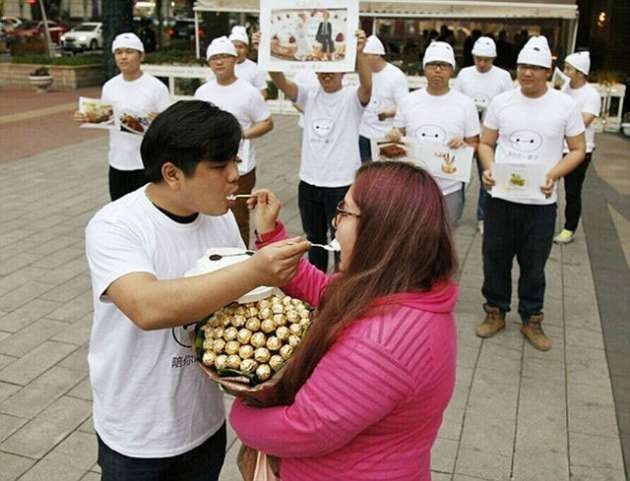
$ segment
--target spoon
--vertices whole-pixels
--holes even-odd
[[[254,197],[253,195],[249,194],[233,194],[226,197],[227,200],[235,200],[239,198],[247,198]]]
[[[237,256],[241,256],[245,255],[250,256],[254,255],[254,251],[248,250],[240,253],[228,254],[219,255],[221,254],[213,254],[209,256],[209,260],[212,261],[218,261],[225,257]]]

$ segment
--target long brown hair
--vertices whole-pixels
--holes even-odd
[[[360,167],[352,188],[353,200],[360,210],[353,254],[345,271],[336,276],[326,288],[315,319],[306,338],[287,367],[278,386],[276,404],[291,404],[297,392],[311,374],[320,360],[347,326],[364,315],[376,299],[396,293],[430,291],[435,284],[449,281],[456,271],[458,263],[442,193],[428,172],[411,164],[400,162],[374,162]]]

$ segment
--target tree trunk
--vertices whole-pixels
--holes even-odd
[[[157,18],[158,22],[157,31],[157,49],[160,50],[164,47],[164,27],[163,8],[163,4],[162,0],[155,0],[155,11]]]
[[[103,34],[103,49],[104,53],[103,57],[104,77],[104,82],[118,74],[113,55],[111,53],[111,48],[114,37],[119,34],[133,31],[133,3],[128,0],[108,0],[102,2]]]

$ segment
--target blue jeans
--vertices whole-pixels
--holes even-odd
[[[335,232],[332,227],[331,222],[335,215],[337,205],[344,197],[350,186],[336,187],[319,187],[300,181],[298,193],[298,204],[303,228],[308,241],[313,243],[326,244],[334,238]],[[310,249],[308,256],[309,262],[324,272],[326,272],[328,264],[328,252],[319,248]],[[338,255],[334,254],[337,263]],[[330,230],[330,240],[327,234]]]
[[[484,277],[482,292],[488,305],[499,308],[503,312],[509,312],[512,290],[511,273],[514,255],[516,256],[520,270],[520,276],[518,282],[518,294],[519,300],[518,311],[524,323],[533,315],[542,313],[545,289],[545,265],[551,250],[556,218],[557,204],[545,205],[531,205],[514,203],[490,197],[487,202],[482,249]]]
[[[485,218],[485,206],[487,202],[487,199],[491,197],[485,188],[482,181],[483,169],[480,162],[477,157],[477,163],[480,185],[479,190],[479,194],[477,206],[477,220],[482,222]]]
[[[361,160],[362,164],[373,160],[371,150],[370,139],[360,135],[359,138],[359,147]]]
[[[165,458],[134,458],[123,455],[109,448],[98,436],[98,463],[102,470],[101,481],[217,481],[224,461],[226,445],[226,425],[224,424],[217,432],[201,445],[187,452],[177,456]]]

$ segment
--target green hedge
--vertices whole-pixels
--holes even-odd
[[[11,62],[18,64],[28,64],[74,66],[99,64],[102,64],[102,55],[89,55],[73,56],[51,57],[44,55],[20,55],[20,56],[11,56]]]
[[[183,50],[172,49],[159,51],[146,54],[144,63],[149,64],[176,64],[193,65],[195,64],[205,66],[207,65],[205,59],[197,59],[194,52],[190,50]]]

